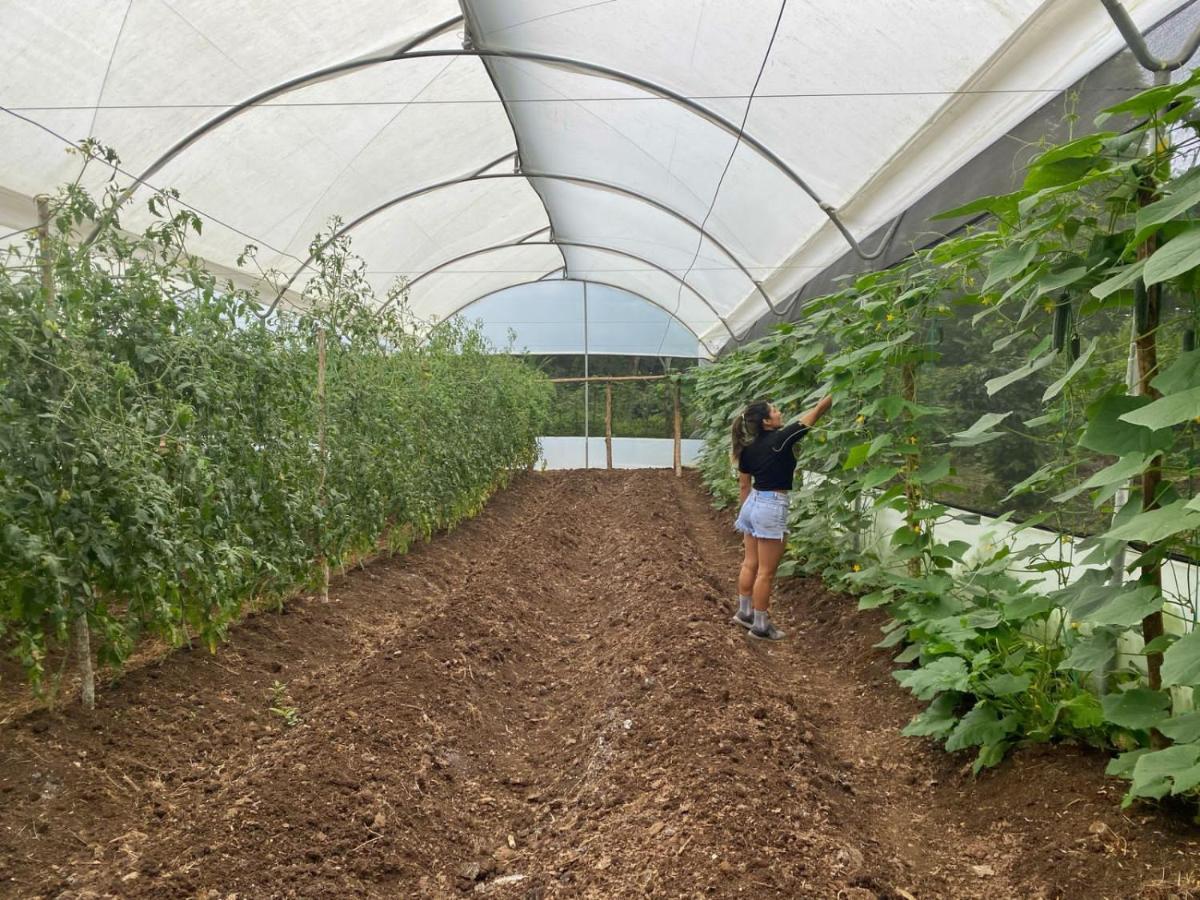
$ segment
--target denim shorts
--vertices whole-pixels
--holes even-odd
[[[741,533],[761,539],[783,539],[786,534],[788,517],[790,493],[752,490],[741,508],[734,527]]]

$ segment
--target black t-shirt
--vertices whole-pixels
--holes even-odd
[[[798,421],[787,427],[761,432],[754,441],[743,449],[739,457],[739,470],[752,476],[754,489],[762,491],[771,490],[792,490],[796,461],[793,451],[796,442],[807,433],[809,427]]]

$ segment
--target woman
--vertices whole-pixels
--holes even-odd
[[[830,408],[833,398],[826,396],[793,423],[783,428],[781,410],[766,401],[750,403],[734,421],[732,432],[732,455],[739,468],[741,508],[734,527],[744,535],[745,553],[738,580],[739,608],[732,621],[747,628],[751,638],[776,641],[787,636],[769,620],[770,594],[775,573],[784,551],[789,499],[796,462],[793,450],[796,443]]]

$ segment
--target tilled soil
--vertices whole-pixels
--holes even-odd
[[[17,897],[487,897],[1022,898],[1193,898],[1200,834],[1182,818],[1143,808],[1120,811],[1121,784],[1103,777],[1103,756],[1067,746],[1025,752],[976,780],[965,758],[898,735],[917,705],[892,681],[889,656],[871,648],[882,620],[809,580],[781,584],[775,614],[792,638],[779,646],[754,643],[728,621],[740,548],[727,516],[710,510],[698,480],[658,471],[523,475],[473,522],[402,557],[376,562],[335,582],[328,604],[307,598],[242,623],[218,655],[180,651],[130,673],[103,693],[97,711],[24,715],[0,728],[0,895]]]

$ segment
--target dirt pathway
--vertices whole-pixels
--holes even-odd
[[[880,623],[814,584],[793,581],[780,594],[779,617],[796,635],[783,646],[752,645],[727,619],[738,544],[724,517],[711,513],[696,481],[660,472],[531,473],[495,499],[478,519],[402,558],[376,563],[335,583],[330,604],[298,600],[285,615],[259,615],[238,628],[219,656],[178,652],[106,692],[98,713],[36,714],[0,728],[0,895],[19,897],[541,897],[988,898],[1193,896],[1173,884],[1189,871],[1196,835],[1164,818],[1121,814],[1119,785],[1102,779],[1102,759],[1071,750],[1024,755],[977,782],[962,774],[964,762],[897,735],[914,706],[892,681],[887,657],[870,649]]]

